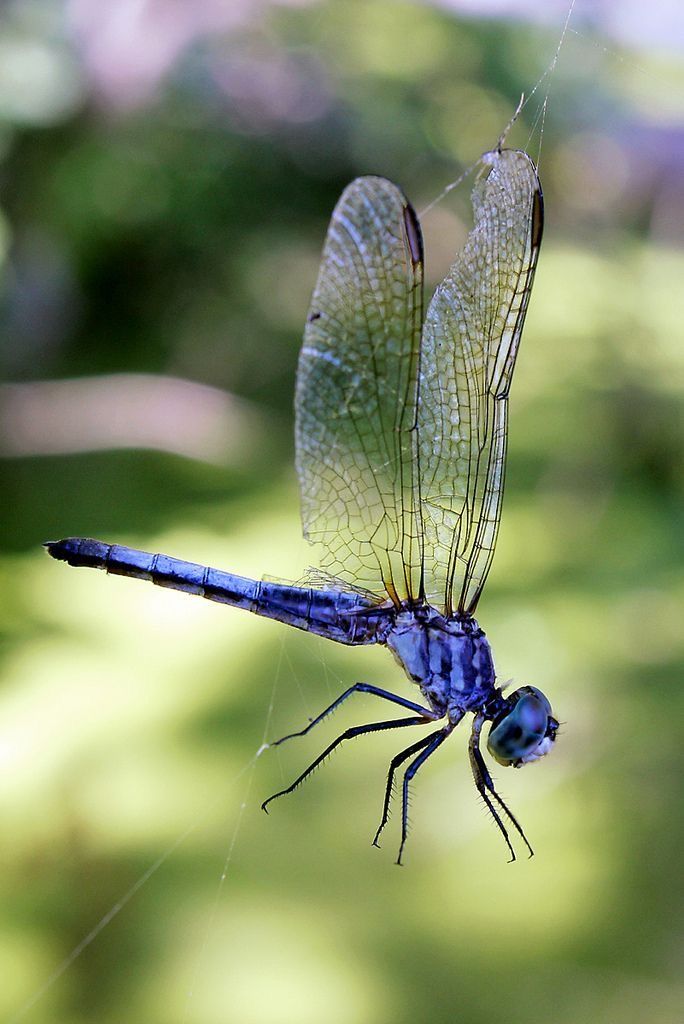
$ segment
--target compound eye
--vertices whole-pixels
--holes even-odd
[[[551,707],[546,697],[534,687],[524,687],[512,694],[508,701],[513,705],[504,715],[494,722],[489,734],[487,746],[491,755],[502,765],[520,765],[539,758],[548,752],[555,738],[556,723],[551,714]]]

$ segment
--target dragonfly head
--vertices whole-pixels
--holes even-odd
[[[513,692],[505,701],[505,707],[493,720],[487,742],[488,750],[498,763],[518,767],[541,758],[550,751],[556,738],[559,722],[553,717],[550,702],[539,689],[531,686],[524,686]]]

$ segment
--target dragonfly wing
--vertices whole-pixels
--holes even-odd
[[[350,183],[333,211],[299,358],[296,394],[296,463],[300,486],[304,537],[325,547],[324,569],[345,581],[395,602],[421,596],[421,554],[418,521],[416,410],[422,310],[423,251],[420,229],[415,213],[399,188],[381,177],[362,177]]]
[[[536,266],[543,226],[542,191],[533,161],[522,151],[503,150],[484,155],[485,172],[473,189],[474,226],[452,268],[436,292],[427,311],[422,344],[418,427],[425,557],[425,591],[428,600],[448,613],[473,614],[490,568],[500,520],[506,458],[508,394]]]

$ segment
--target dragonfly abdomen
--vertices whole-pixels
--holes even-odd
[[[149,581],[156,585],[197,595],[213,601],[242,609],[345,644],[367,644],[382,641],[387,630],[390,612],[379,608],[353,592],[340,592],[247,578],[221,570],[158,553],[154,553],[86,538],[70,538],[44,544],[50,555],[71,565],[102,569],[108,573]]]
[[[198,564],[189,562],[158,553],[152,553],[120,545],[114,545],[87,538],[69,538],[58,542],[47,542],[45,546],[52,557],[65,561],[70,565],[102,569],[108,573],[152,582],[156,585],[175,589],[250,610],[257,596],[258,582]]]

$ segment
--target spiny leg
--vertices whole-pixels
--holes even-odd
[[[435,734],[431,734],[397,754],[390,764],[388,773],[381,821],[371,845],[379,846],[378,839],[388,820],[390,806],[394,783],[394,778],[397,768],[414,753],[418,751],[429,743]],[[460,713],[457,717],[452,717],[449,724],[451,732],[461,720],[464,713]]]
[[[522,839],[529,852],[529,857],[534,856],[534,851],[526,836],[522,827],[513,813],[495,789],[491,776],[487,768],[480,750],[477,747],[473,752],[473,757],[477,764],[478,769],[485,786],[497,802]]]
[[[396,771],[400,765],[415,753],[431,742],[432,738],[434,734],[430,734],[406,748],[395,756],[390,763],[387,779],[381,820],[371,845],[379,847],[378,840],[389,818],[389,811],[394,783],[394,778]]]
[[[408,833],[408,808],[409,784],[418,770],[452,731],[454,727],[451,723],[436,733],[431,734],[431,738],[422,751],[411,763],[404,773],[402,792],[402,824],[401,841],[396,863],[400,865],[403,852]]]
[[[305,735],[318,724],[334,711],[349,697],[355,692],[368,693],[374,695],[415,712],[429,720],[434,720],[438,717],[431,710],[400,696],[373,685],[364,683],[357,683],[350,687],[317,716],[309,722],[304,729],[284,736],[270,744],[270,746],[277,746],[289,739]]]
[[[506,804],[496,791],[494,784],[479,747],[481,730],[486,717],[481,713],[474,718],[469,745],[469,755],[472,772],[476,786],[495,822],[503,835],[511,856],[511,862],[515,861],[516,857],[507,831],[489,796],[488,792],[492,795],[521,837],[527,848],[531,857],[535,854],[521,826]]]
[[[290,793],[298,787],[334,749],[344,741],[366,733],[405,727],[416,724],[425,724],[426,719],[423,715],[416,717],[372,723],[347,729],[330,744],[295,780],[290,786],[274,794],[262,803],[261,807],[266,812],[268,804],[277,798]]]
[[[521,826],[516,817],[496,791],[494,784],[479,747],[480,731],[483,723],[479,722],[477,729],[477,733],[475,743],[473,747],[473,754],[481,773],[484,782],[487,787],[518,832],[528,849],[530,856],[534,856],[534,852]]]
[[[503,836],[510,853],[510,864],[516,860],[516,856],[507,831],[501,819],[492,802],[487,794],[485,783],[482,777],[480,767],[472,751],[470,751],[470,755],[471,767],[476,787]]]

